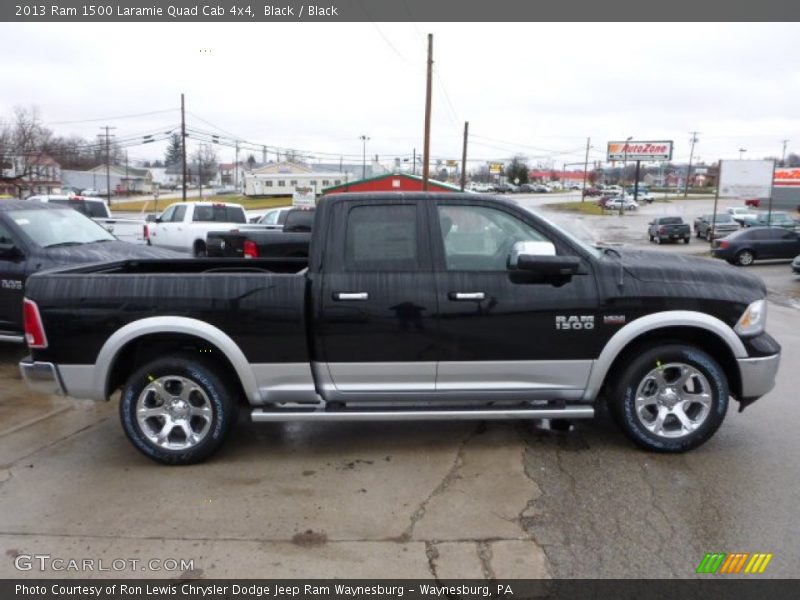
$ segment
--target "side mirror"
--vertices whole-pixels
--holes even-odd
[[[508,258],[507,265],[509,269],[513,269],[522,268],[518,265],[520,256],[526,255],[533,256],[556,256],[555,246],[551,242],[545,241],[519,241],[514,244]]]
[[[149,223],[150,222],[155,222],[157,218],[155,214],[149,214],[145,216],[145,221]]]
[[[161,217],[156,217],[153,222],[157,223],[161,223],[163,222]]]
[[[17,258],[22,255],[22,254],[18,247],[11,243],[0,243],[0,258],[9,259]]]
[[[526,271],[530,271],[540,275],[546,278],[559,277],[570,277],[578,273],[580,266],[580,258],[572,256],[549,256],[521,255],[518,260],[518,269]]]

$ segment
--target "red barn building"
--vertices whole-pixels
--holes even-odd
[[[393,191],[408,192],[419,192],[423,191],[422,177],[408,174],[387,174],[345,183],[323,189],[321,194],[325,195],[333,193],[356,192],[389,192]],[[429,180],[428,185],[428,191],[437,192],[457,192],[461,189],[450,184]]]

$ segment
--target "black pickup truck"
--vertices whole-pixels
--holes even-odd
[[[119,389],[122,427],[136,448],[156,461],[181,465],[202,460],[218,448],[234,423],[240,403],[248,405],[253,421],[315,421],[445,419],[573,419],[593,417],[598,403],[605,402],[622,429],[636,444],[653,451],[680,452],[707,441],[722,423],[731,395],[743,407],[773,389],[781,348],[766,331],[766,289],[760,279],[717,261],[655,252],[591,247],[512,201],[472,194],[367,193],[326,196],[316,210],[309,259],[237,259],[133,260],[40,273],[30,278],[25,297],[26,330],[31,354],[19,364],[29,386],[42,391],[103,400]]]
[[[678,217],[658,217],[649,223],[648,230],[649,241],[659,244],[669,241],[677,241],[682,240],[688,244],[691,238],[691,230],[689,224],[685,223],[682,218]]]
[[[0,342],[24,342],[22,301],[27,278],[35,272],[60,266],[92,263],[130,258],[166,258],[178,256],[173,252],[122,242],[95,221],[66,206],[50,203],[5,200],[0,202]]]
[[[206,242],[207,256],[212,257],[237,257],[241,258],[278,257],[308,257],[315,210],[308,208],[295,208],[286,212],[282,227],[278,230],[271,226],[247,225],[228,231],[215,231],[207,233]]]

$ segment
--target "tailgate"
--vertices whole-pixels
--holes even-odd
[[[243,257],[243,252],[245,236],[240,233],[234,232],[209,232],[207,236],[206,244],[207,248],[207,255],[210,257]]]

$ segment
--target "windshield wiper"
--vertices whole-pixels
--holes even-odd
[[[605,255],[606,254],[613,254],[617,256],[617,257],[621,259],[622,255],[614,248],[606,246],[601,247],[601,248]]]
[[[45,248],[50,248],[70,246],[80,245],[84,244],[81,242],[73,241],[69,241],[67,242],[63,242],[50,244],[46,246],[43,247]]]
[[[111,242],[116,240],[108,239],[96,239],[98,240],[93,240],[85,243],[89,244],[102,243],[107,242]]]

